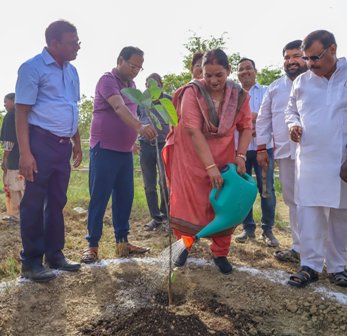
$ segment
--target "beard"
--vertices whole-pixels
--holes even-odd
[[[294,70],[289,70],[288,67],[285,69],[285,72],[289,78],[293,80],[301,74],[307,71],[307,69],[308,69],[306,64],[302,66],[299,66],[301,65],[297,63],[293,65],[297,65],[297,68],[293,69]]]

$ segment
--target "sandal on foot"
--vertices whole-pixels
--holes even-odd
[[[318,273],[309,267],[306,266],[302,266],[298,272],[290,276],[290,279],[288,280],[288,284],[295,287],[299,288],[303,288],[309,284],[318,280]]]
[[[347,287],[347,271],[343,271],[341,272],[333,273],[329,274],[329,278],[331,282],[338,286],[345,287]]]
[[[96,247],[90,247],[83,251],[82,259],[81,257],[81,263],[89,264],[98,261],[98,248]]]
[[[274,253],[274,257],[278,260],[282,262],[291,262],[295,263],[300,261],[300,254],[294,250],[292,249],[289,249],[285,250],[279,250]]]

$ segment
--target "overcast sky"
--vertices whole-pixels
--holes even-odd
[[[289,41],[303,38],[313,30],[326,29],[334,33],[338,46],[338,57],[347,56],[347,0],[341,0],[261,0],[236,1],[230,0],[177,0],[173,1],[157,0],[133,0],[128,1],[106,0],[61,0],[57,1],[43,0],[1,0],[1,28],[0,32],[1,50],[0,75],[0,96],[14,90],[18,68],[21,63],[39,53],[45,45],[44,32],[49,23],[58,19],[65,19],[76,25],[82,45],[77,58],[73,63],[78,69],[81,82],[81,92],[89,96],[94,96],[95,84],[101,75],[115,66],[117,55],[123,46],[132,45],[140,47],[145,53],[144,70],[136,79],[138,87],[143,88],[146,76],[153,72],[157,72],[162,75],[169,73],[178,73],[183,70],[182,59],[186,52],[183,46],[194,33],[207,39],[211,35],[219,38],[223,32],[227,32],[228,40],[226,52],[231,53],[235,52],[254,59],[259,70],[266,65],[282,66],[282,48]]]

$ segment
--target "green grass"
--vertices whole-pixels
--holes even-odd
[[[76,207],[88,208],[89,199],[88,178],[88,171],[89,157],[88,152],[84,150],[84,160],[81,168],[77,170],[72,170],[70,180],[68,191],[68,203],[66,207],[68,211]],[[144,190],[143,182],[138,155],[134,155],[134,199],[131,217],[132,220],[138,220],[143,218],[149,216]],[[111,206],[111,199],[108,205],[109,210]]]
[[[4,261],[1,261],[0,266],[0,279],[3,278],[7,278],[12,279],[17,277],[20,271],[20,265],[19,260],[13,257],[6,257]]]
[[[66,221],[66,240],[65,251],[68,257],[74,260],[79,260],[81,251],[86,247],[86,242],[85,238],[86,230],[87,214],[80,215],[72,209],[76,207],[81,207],[87,210],[89,202],[88,179],[88,170],[89,158],[88,143],[83,144],[84,159],[81,167],[77,170],[72,170],[68,191],[68,202],[64,210]],[[19,227],[6,230],[5,234],[7,239],[15,233],[16,239],[11,238],[10,243],[11,245],[7,247],[5,253],[0,253],[0,279],[9,279],[17,277],[20,271],[20,267],[19,254],[20,246]],[[147,206],[138,155],[134,155],[134,199],[131,217],[131,222],[146,222],[149,218],[149,214]],[[111,258],[114,254],[114,236],[110,212],[111,200],[109,202],[104,221],[104,230],[100,250],[100,254],[105,258]],[[278,178],[275,178],[275,185],[277,200],[276,217],[276,221],[275,225],[279,228],[285,230],[288,226],[285,215],[287,211],[282,201],[281,188]],[[261,218],[260,199],[258,194],[253,210],[255,222],[260,223]],[[0,206],[4,213],[5,209],[3,188],[0,191]]]

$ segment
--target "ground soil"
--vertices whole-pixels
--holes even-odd
[[[167,280],[162,272],[161,264],[135,260],[131,262],[112,264],[106,267],[83,267],[80,272],[72,274],[61,272],[56,279],[47,284],[39,284],[28,282],[9,286],[0,290],[0,336],[17,335],[53,336],[58,335],[126,335],[187,335],[191,336],[200,335],[279,335],[293,336],[300,335],[347,335],[347,306],[314,292],[318,283],[299,290],[241,271],[241,266],[250,266],[261,270],[278,269],[288,272],[294,272],[298,265],[278,263],[272,256],[274,249],[266,246],[259,237],[256,241],[239,244],[233,243],[229,258],[235,267],[233,273],[227,276],[221,275],[211,263],[203,264],[190,263],[185,267],[175,271],[172,287],[172,302],[168,306]],[[150,233],[143,231],[143,222],[132,223],[131,242],[151,247],[150,257],[157,257],[168,244],[169,240],[167,232],[160,230]],[[1,242],[0,258],[4,258],[10,250],[19,251],[20,245],[18,225],[0,224],[0,236]],[[67,216],[67,236],[75,236],[77,228],[85,226],[85,216]],[[211,261],[207,240],[202,240],[192,251],[193,256]],[[85,244],[82,237],[80,241],[76,240],[75,246],[67,245],[66,254],[77,260]],[[347,295],[347,290],[336,287],[328,282],[327,276],[323,274],[318,285]],[[290,236],[288,229],[283,228],[275,231],[284,247],[289,246]],[[113,257],[105,252],[107,258]]]

